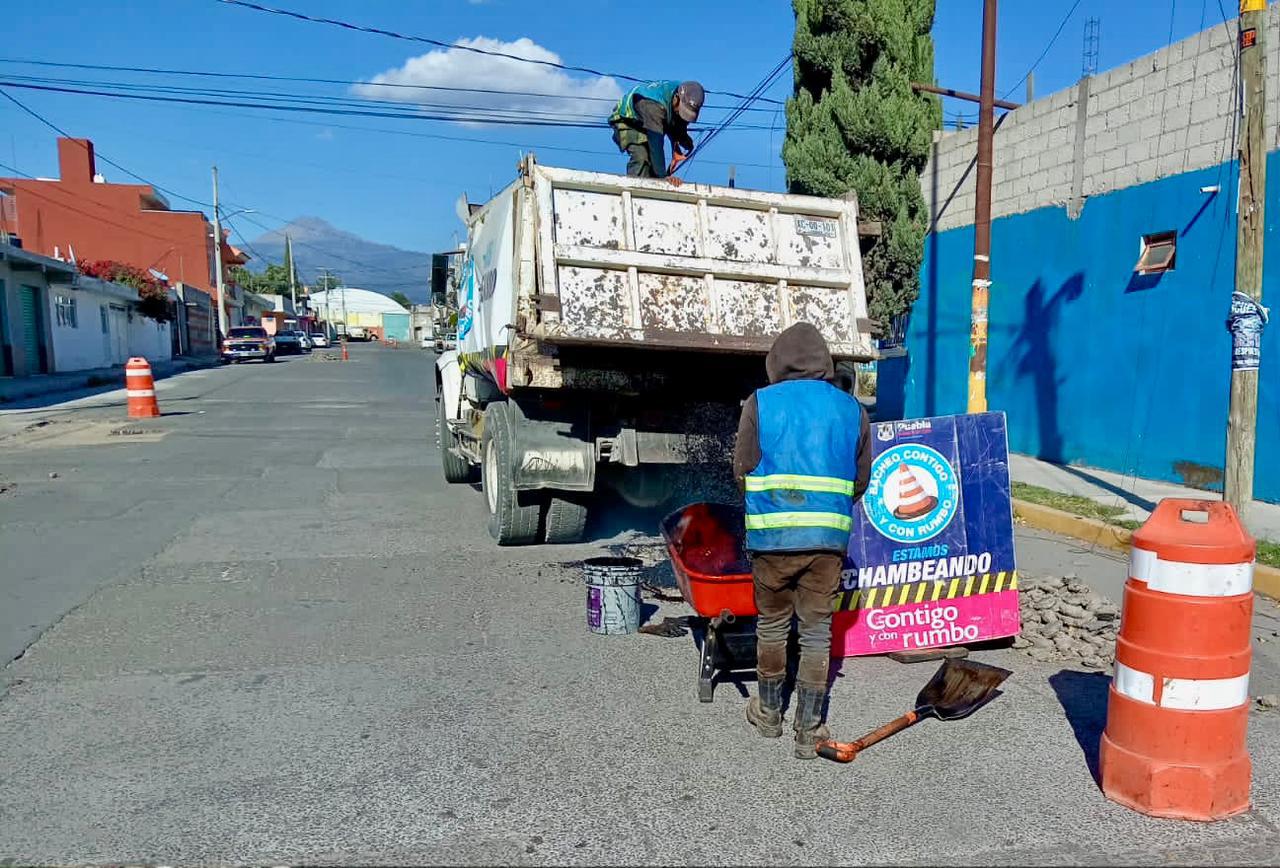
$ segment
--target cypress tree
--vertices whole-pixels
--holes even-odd
[[[928,158],[933,131],[942,125],[938,98],[914,93],[912,81],[934,82],[934,48],[930,33],[935,9],[935,0],[792,0],[797,22],[794,40],[794,96],[786,103],[787,131],[782,153],[791,192],[833,197],[856,191],[861,219],[881,221],[883,233],[863,255],[870,316],[882,335],[893,317],[908,312],[919,292],[919,274],[928,217],[918,178]]]

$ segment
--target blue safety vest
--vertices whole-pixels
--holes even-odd
[[[753,552],[829,550],[844,553],[851,534],[862,410],[856,399],[822,380],[792,380],[774,384],[756,392],[761,459],[758,466],[745,477],[747,548]]]
[[[620,119],[634,120],[638,117],[634,109],[633,102],[634,97],[638,96],[652,100],[664,106],[670,115],[673,96],[681,83],[677,80],[657,80],[636,85],[623,95],[610,118],[611,122]]]

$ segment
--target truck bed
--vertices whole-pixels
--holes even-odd
[[[778,333],[795,321],[809,321],[820,327],[837,358],[873,359],[858,238],[857,202],[693,184],[674,187],[667,182],[533,165],[537,222],[538,316],[529,336],[552,343],[623,344],[655,348],[766,351]]]

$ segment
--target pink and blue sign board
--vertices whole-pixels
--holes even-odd
[[[843,657],[964,644],[1016,635],[1020,629],[1005,418],[1003,413],[985,413],[879,423],[872,426],[873,456],[869,486],[858,508],[834,615],[832,657]]]

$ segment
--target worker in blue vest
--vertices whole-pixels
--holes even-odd
[[[745,716],[763,737],[782,736],[782,696],[787,666],[787,647],[793,616],[798,620],[800,655],[794,695],[795,757],[815,758],[817,742],[830,736],[822,720],[828,685],[832,611],[852,530],[853,509],[866,488],[870,472],[871,450],[869,418],[857,399],[836,387],[833,360],[825,341],[815,326],[801,321],[780,333],[764,362],[770,385],[757,391],[744,403],[734,451],[734,473],[745,492],[747,548],[752,557],[757,610],[758,696],[749,700]]]
[[[703,86],[695,81],[662,80],[638,84],[623,95],[608,121],[614,131],[613,139],[621,151],[630,155],[626,172],[631,177],[667,178],[678,187],[680,181],[672,175],[676,167],[693,152],[694,147],[687,125],[696,122],[705,98]],[[670,138],[672,143],[672,160],[669,167],[665,159],[664,138]]]

